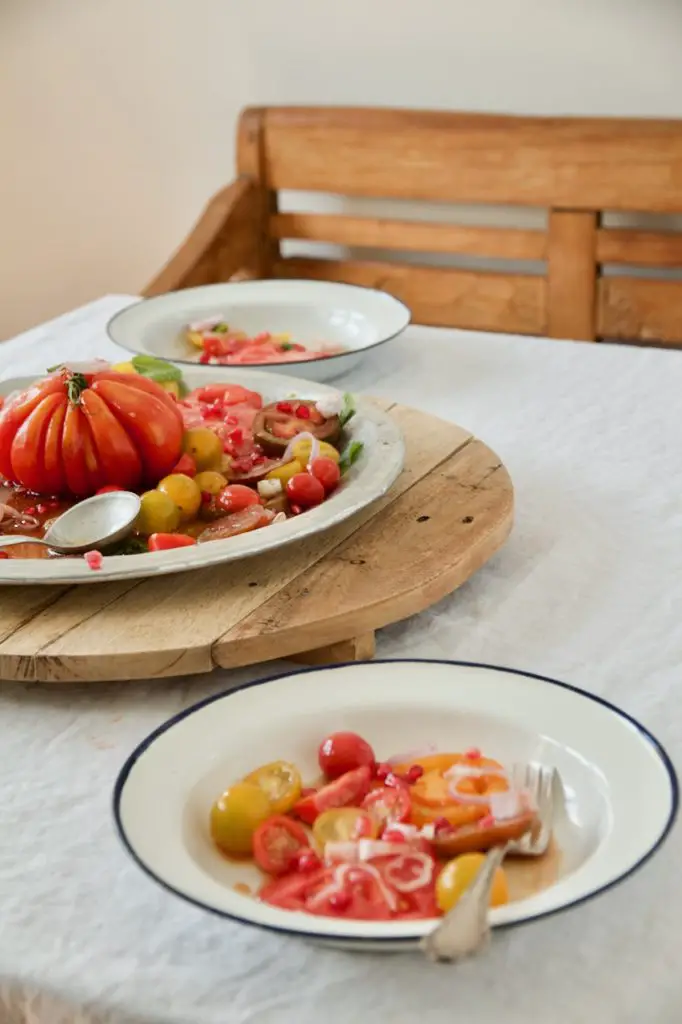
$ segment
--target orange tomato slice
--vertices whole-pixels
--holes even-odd
[[[474,768],[481,769],[492,768],[491,774],[461,778],[457,784],[457,790],[465,799],[467,794],[477,797],[483,796],[490,792],[499,792],[508,790],[508,784],[505,778],[495,773],[504,769],[499,762],[486,758],[471,759],[460,756],[458,761],[453,762],[446,768],[435,769],[428,771],[412,786],[410,792],[413,801],[427,807],[442,808],[455,803],[450,787],[453,781],[445,777],[445,772],[455,764],[461,763]]]
[[[413,801],[410,822],[419,827],[434,822],[439,819],[445,818],[452,826],[457,827],[472,824],[489,815],[489,807],[485,804],[461,804],[457,803],[436,807],[430,807]]]

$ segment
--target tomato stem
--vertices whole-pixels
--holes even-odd
[[[82,393],[88,386],[88,379],[82,374],[74,371],[66,380],[67,395],[71,404],[76,405],[80,404],[80,398]]]

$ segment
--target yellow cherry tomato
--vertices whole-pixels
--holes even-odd
[[[164,382],[160,382],[160,386],[168,393],[174,395],[178,400],[181,396],[181,392],[180,385],[178,381],[168,381]]]
[[[178,508],[181,522],[187,522],[195,518],[197,514],[202,501],[201,490],[194,479],[184,474],[179,473],[166,476],[158,485],[158,491],[168,495]]]
[[[378,833],[378,824],[366,810],[355,807],[332,808],[320,814],[316,819],[313,825],[313,836],[319,847],[323,848],[326,843],[340,841],[349,841],[361,838],[375,838]]]
[[[436,898],[439,909],[444,913],[448,912],[458,901],[474,880],[486,857],[481,853],[462,854],[448,862],[442,870],[436,882]],[[495,907],[503,905],[509,901],[509,896],[507,880],[504,870],[500,867],[495,874],[491,891],[490,906]]]
[[[204,471],[196,475],[195,481],[202,494],[207,493],[213,495],[217,495],[228,483],[227,478],[220,473],[215,471]]]
[[[221,441],[215,433],[207,428],[193,428],[186,432],[183,439],[183,450],[190,455],[194,460],[198,471],[213,470],[220,470],[223,458],[223,450]]]
[[[302,785],[302,780],[297,768],[293,764],[283,761],[277,761],[260,767],[246,776],[243,782],[258,785],[270,801],[271,814],[285,814],[291,809],[300,797]]]
[[[130,374],[134,374],[137,372],[134,367],[132,361],[115,364],[112,366],[112,370],[116,372]]]
[[[189,342],[194,345],[201,350],[203,347],[203,337],[201,333],[196,331],[188,331],[187,336]]]
[[[295,444],[292,449],[293,454],[296,459],[305,466],[310,456],[311,448],[311,441],[307,438],[303,438]],[[338,464],[340,460],[340,455],[337,449],[327,442],[322,441],[320,444],[320,456],[326,457],[331,459]]]
[[[296,460],[292,461],[282,466],[269,471],[266,475],[266,479],[276,479],[280,481],[284,487],[288,481],[295,475],[304,471],[304,466]]]
[[[259,786],[242,782],[234,785],[224,792],[211,808],[210,817],[210,831],[214,842],[225,853],[235,855],[245,855],[252,852],[252,839],[254,831],[265,820],[272,815],[271,805],[264,792]]]
[[[143,535],[148,536],[154,533],[173,533],[180,524],[180,512],[177,506],[170,496],[158,490],[152,490],[142,494],[140,511],[135,523],[135,530]]]

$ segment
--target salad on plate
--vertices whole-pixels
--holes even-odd
[[[330,357],[342,353],[344,347],[327,345],[318,349],[311,349],[300,343],[292,340],[289,334],[278,334],[264,331],[252,336],[230,326],[222,316],[216,315],[188,325],[185,332],[187,343],[198,351],[198,362],[207,365],[258,365],[301,362]]]
[[[502,764],[474,748],[461,752],[417,751],[379,760],[367,740],[352,732],[335,732],[322,739],[317,756],[322,776],[314,785],[306,785],[296,764],[281,760],[262,765],[230,785],[211,806],[208,825],[212,842],[226,858],[253,861],[264,877],[256,892],[240,882],[234,888],[280,909],[348,919],[386,921],[434,918],[448,912],[472,882],[489,848],[517,839],[537,826],[537,811],[527,791],[516,786]],[[506,868],[497,870],[491,894],[491,906],[500,906],[519,896],[513,885],[513,857]],[[550,884],[547,871],[543,885]]]
[[[142,354],[127,363],[112,365],[102,361],[53,367],[45,378],[0,401],[0,533],[42,537],[56,517],[83,499],[111,490],[130,490],[141,495],[141,507],[131,535],[106,554],[132,554],[161,551],[229,538],[276,524],[326,502],[343,483],[343,476],[361,454],[363,444],[347,439],[345,427],[356,411],[352,396],[335,393],[317,401],[295,396],[268,404],[260,393],[232,383],[209,383],[189,391],[177,366]],[[40,545],[27,543],[0,550],[1,558],[59,558]],[[92,569],[100,568],[102,552],[90,552],[84,556]]]

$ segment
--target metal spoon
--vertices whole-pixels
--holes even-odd
[[[136,493],[125,491],[112,491],[83,500],[56,518],[42,538],[20,535],[0,536],[0,548],[22,543],[40,544],[60,554],[73,555],[105,547],[122,539],[130,533],[140,509],[140,498]]]

